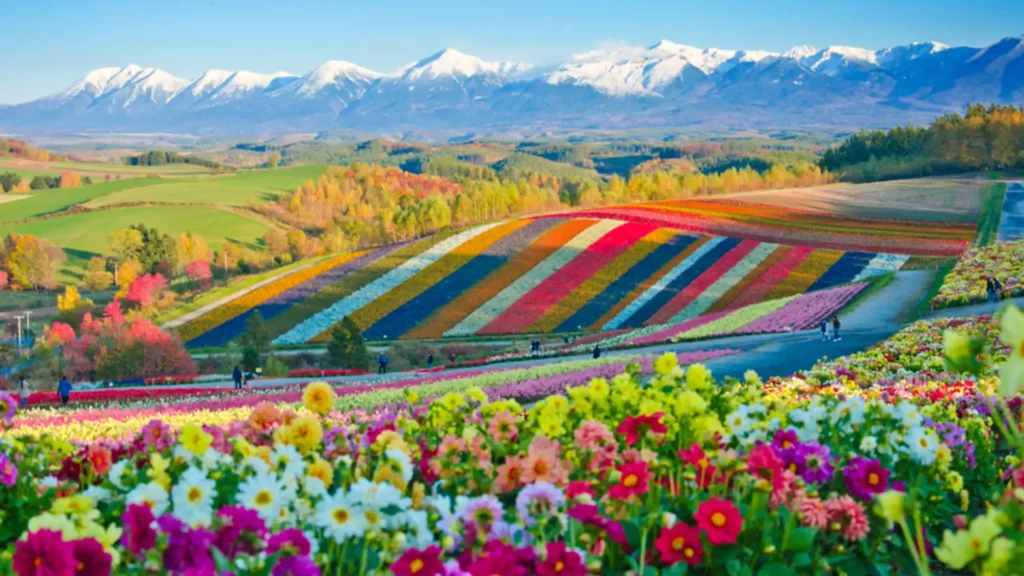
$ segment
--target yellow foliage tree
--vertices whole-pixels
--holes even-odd
[[[124,297],[130,284],[141,274],[143,269],[141,264],[135,261],[129,260],[121,264],[117,269],[117,282],[119,289],[117,296]]]
[[[81,184],[80,178],[77,173],[70,171],[66,171],[61,173],[59,185],[60,188],[70,188],[79,187]]]
[[[72,311],[78,308],[81,298],[78,289],[74,286],[69,285],[65,287],[65,291],[63,295],[58,295],[57,300],[57,308],[61,311]]]
[[[87,265],[87,273],[83,281],[83,285],[91,291],[95,292],[104,290],[110,287],[113,282],[113,275],[106,270],[106,263],[102,257],[92,257]]]

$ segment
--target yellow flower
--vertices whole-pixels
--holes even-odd
[[[411,455],[411,449],[402,437],[397,432],[390,430],[385,430],[379,434],[374,444],[374,448],[381,452],[391,449],[396,449],[401,451],[407,455]]]
[[[211,446],[213,439],[211,435],[202,430],[201,426],[191,422],[183,426],[179,435],[179,442],[185,449],[197,456],[202,456]]]
[[[80,495],[70,496],[58,499],[54,503],[51,511],[56,514],[64,514],[77,516],[81,515],[85,515],[94,510],[94,502],[92,498]]]
[[[952,471],[947,474],[946,479],[947,484],[952,492],[959,493],[963,488],[964,482],[963,478],[957,471]]]
[[[150,458],[150,470],[146,472],[150,479],[160,485],[166,490],[170,490],[171,479],[167,471],[170,465],[170,461],[164,457],[158,452],[154,452]]]
[[[69,541],[76,540],[78,531],[75,524],[67,515],[59,514],[43,513],[32,518],[28,524],[28,532],[35,532],[42,529],[46,529],[61,533],[64,540]]]
[[[310,382],[305,388],[302,397],[303,405],[311,412],[322,415],[329,414],[337,397],[334,391],[328,383],[323,381]]]
[[[489,399],[486,393],[478,386],[475,386],[466,391],[466,396],[472,400],[480,404],[486,404]]]
[[[947,468],[952,461],[952,453],[950,448],[945,444],[941,444],[936,451],[936,461],[940,467],[944,469]]]
[[[693,390],[700,390],[708,388],[711,384],[707,381],[711,378],[711,371],[707,369],[704,365],[698,363],[690,366],[689,367],[686,374],[686,378],[688,387]]]
[[[971,545],[971,535],[966,531],[960,531],[956,533],[946,530],[943,537],[942,544],[934,550],[936,557],[945,564],[955,570],[960,570],[975,558],[975,551]]]
[[[1011,304],[1004,311],[1000,320],[1000,339],[1002,343],[1010,348],[1007,357],[1000,370],[1000,393],[1007,398],[1015,396],[1024,382],[1024,314],[1015,306]]]
[[[993,541],[990,547],[990,552],[988,557],[984,562],[982,568],[982,574],[985,576],[996,576],[1004,573],[1004,569],[1012,557],[1015,545],[1013,542],[1004,537],[1000,536]]]
[[[462,395],[456,392],[451,392],[443,396],[439,401],[441,406],[450,412],[456,411],[463,405],[464,399]]]
[[[291,424],[285,427],[286,431],[282,436],[282,443],[289,444],[295,446],[300,452],[305,453],[311,452],[320,446],[323,440],[323,429],[318,419],[310,416],[298,416],[293,420]]]
[[[609,383],[603,378],[596,378],[591,380],[587,387],[595,400],[606,400],[609,396]]]
[[[678,359],[676,355],[670,352],[667,352],[654,361],[654,368],[657,373],[664,376],[671,374],[673,370],[678,364]]]
[[[875,511],[881,517],[891,523],[896,523],[901,521],[905,517],[904,498],[904,493],[894,490],[890,490],[877,496]]]
[[[317,457],[307,468],[306,475],[310,477],[319,479],[323,482],[324,486],[329,488],[333,484],[334,472],[329,463]]]

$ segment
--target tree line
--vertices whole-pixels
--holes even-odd
[[[196,156],[188,155],[182,155],[176,152],[170,151],[152,150],[147,152],[136,155],[127,156],[124,160],[125,164],[132,166],[158,166],[172,164],[186,164],[202,166],[214,169],[222,168],[221,164],[213,160]]]
[[[864,181],[897,177],[906,177],[989,169],[1024,169],[1024,106],[975,104],[968,106],[964,114],[950,114],[939,117],[927,127],[899,126],[888,130],[862,131],[849,137],[840,145],[826,150],[819,163],[821,169],[842,174],[843,180]]]

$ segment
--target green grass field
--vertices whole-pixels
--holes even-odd
[[[112,181],[74,188],[42,190],[32,192],[29,198],[10,203],[5,203],[0,211],[0,224],[20,221],[62,211],[74,205],[86,202],[98,197],[125,189],[150,186],[164,182],[158,178],[139,178]]]
[[[30,181],[37,176],[58,176],[61,172],[52,170],[39,170],[23,168],[19,166],[9,165],[0,163],[0,174],[5,173],[13,173],[19,175],[24,180]]]
[[[92,208],[126,203],[163,202],[239,205],[246,205],[251,201],[259,203],[276,199],[279,195],[292,191],[305,180],[318,178],[326,168],[322,166],[302,166],[262,171],[243,172],[231,175],[199,179],[183,179],[166,181],[158,185],[134,189],[125,189],[95,198],[88,203]]]
[[[75,281],[80,280],[85,264],[91,256],[106,253],[110,233],[137,224],[142,223],[175,237],[187,231],[194,231],[201,234],[212,249],[218,249],[225,239],[252,244],[269,229],[264,223],[218,208],[202,206],[152,206],[148,207],[130,207],[81,213],[17,224],[0,224],[0,237],[10,233],[29,234],[49,239],[68,253],[68,261],[61,274],[61,281]],[[26,201],[11,204],[16,207]]]
[[[130,166],[123,164],[92,162],[73,162],[69,161],[47,162],[34,162],[2,158],[0,162],[0,171],[14,171],[15,164],[21,169],[42,174],[52,174],[67,170],[71,170],[83,175],[123,174],[146,175],[158,174],[179,175],[190,175],[213,174],[215,170],[203,166],[187,164],[168,164],[157,166]]]

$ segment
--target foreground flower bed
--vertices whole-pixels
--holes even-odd
[[[961,255],[952,271],[946,276],[938,293],[932,302],[932,308],[936,309],[987,302],[986,279],[993,275],[1003,286],[1000,296],[1004,298],[1024,295],[1024,240],[1015,242],[998,243],[978,248],[971,248]]]

